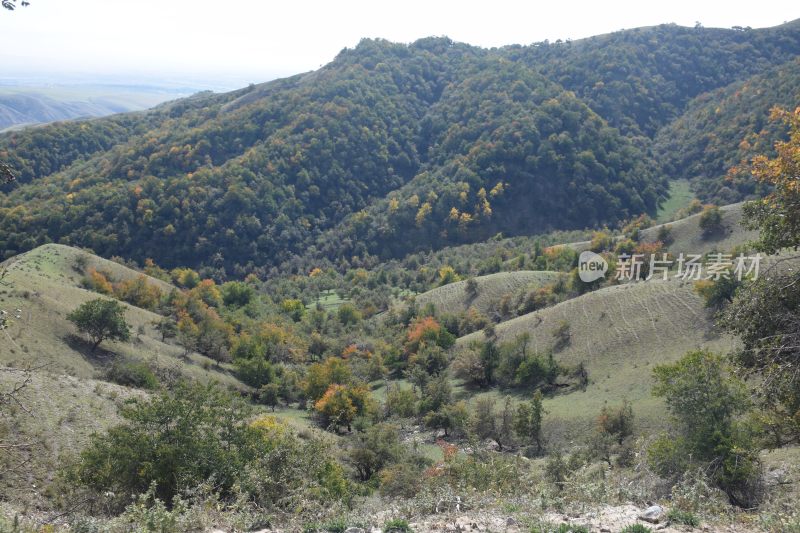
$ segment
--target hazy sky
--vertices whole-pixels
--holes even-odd
[[[342,48],[355,46],[361,37],[380,37],[405,43],[429,35],[446,35],[458,41],[486,47],[570,38],[574,39],[621,29],[670,22],[692,26],[698,21],[707,27],[770,26],[800,17],[800,5],[795,1],[731,1],[673,0],[669,2],[592,0],[507,1],[503,0],[463,1],[409,0],[386,2],[375,1],[318,1],[299,0],[279,2],[247,0],[31,0],[31,6],[11,12],[0,11],[0,76],[26,71],[38,74],[117,74],[147,77],[167,75],[175,79],[227,80],[234,86],[314,69],[330,61]]]

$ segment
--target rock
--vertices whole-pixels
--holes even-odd
[[[350,527],[346,529],[344,533],[366,533],[364,529],[357,527]]]
[[[603,533],[611,533],[611,530],[608,528],[602,527],[601,529],[600,527],[600,532]]]
[[[517,526],[519,525],[518,521],[514,518],[512,517],[508,517],[506,520],[506,526],[508,527],[513,526]]]
[[[643,512],[638,515],[639,519],[650,523],[655,524],[659,523],[664,516],[665,512],[664,508],[658,505],[653,505],[644,510]]]

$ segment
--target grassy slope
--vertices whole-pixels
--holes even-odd
[[[682,253],[705,253],[715,251],[728,252],[735,246],[743,245],[758,238],[758,232],[745,230],[740,224],[742,217],[742,203],[721,207],[725,229],[723,234],[709,238],[703,238],[699,225],[700,213],[665,225],[671,227],[671,233],[674,240],[667,248],[671,252],[677,254]],[[642,241],[651,242],[657,239],[658,230],[663,225],[659,225],[642,231]]]
[[[94,378],[102,367],[116,357],[147,361],[158,367],[173,368],[185,376],[200,379],[216,379],[226,384],[237,386],[241,384],[225,372],[202,368],[211,366],[211,360],[194,353],[188,359],[182,358],[183,348],[161,342],[160,337],[151,324],[159,315],[133,306],[127,305],[126,319],[132,325],[133,339],[128,343],[103,343],[95,355],[89,354],[86,344],[76,340],[74,326],[66,320],[66,315],[83,302],[99,297],[98,294],[80,287],[81,275],[73,267],[77,256],[82,255],[88,259],[87,265],[110,273],[115,280],[124,280],[141,274],[118,264],[67,246],[50,244],[20,255],[3,263],[8,272],[0,286],[0,307],[9,311],[18,308],[22,310],[21,319],[13,322],[7,332],[13,341],[0,343],[0,365],[18,367],[47,365],[47,372],[73,375],[80,378]],[[150,282],[168,291],[172,286],[151,277]],[[144,334],[135,333],[140,327],[144,327]]]
[[[493,305],[497,303],[506,294],[515,295],[529,288],[540,286],[555,280],[560,274],[556,272],[540,271],[517,271],[513,272],[502,272],[474,278],[477,283],[477,294],[474,298],[467,294],[467,281],[461,281],[436,288],[416,296],[415,300],[420,308],[432,303],[440,313],[456,313],[466,311],[469,307],[473,307],[482,313],[487,314]]]
[[[47,486],[54,480],[56,467],[65,457],[73,456],[86,445],[92,433],[102,431],[119,422],[118,409],[126,399],[144,396],[140,391],[104,382],[42,372],[34,372],[28,385],[19,393],[19,399],[26,412],[21,407],[12,406],[7,416],[0,416],[0,441],[5,443],[24,444],[28,446],[3,450],[0,454],[0,499],[26,503],[36,506],[48,506],[45,494],[53,490]],[[0,390],[8,391],[24,378],[21,372],[0,368]]]
[[[660,223],[666,222],[672,219],[680,209],[687,207],[695,197],[694,193],[691,190],[690,182],[685,179],[675,180],[670,182],[669,195],[668,199],[660,206],[656,219]]]
[[[553,348],[554,342],[553,332],[563,322],[570,323],[571,343],[555,355],[558,361],[568,365],[586,364],[591,383],[586,390],[556,396],[547,400],[549,434],[559,440],[573,439],[589,430],[603,404],[617,405],[625,398],[633,402],[641,431],[659,426],[665,413],[661,402],[651,396],[651,368],[663,362],[674,361],[689,350],[702,347],[728,353],[735,345],[734,339],[720,335],[700,297],[693,292],[691,283],[672,279],[668,281],[651,281],[605,288],[539,311],[500,324],[495,328],[501,341],[510,340],[526,331],[531,334],[531,348],[545,352]],[[741,228],[742,203],[722,207],[725,233],[705,240],[698,226],[699,214],[669,223],[674,241],[667,248],[672,253],[706,253],[718,250],[723,252],[756,239],[758,233]],[[659,226],[642,231],[642,241],[655,241]],[[481,331],[459,339],[459,345],[483,337]],[[463,397],[472,398],[477,393],[458,385],[457,390]],[[505,392],[476,392],[501,399]],[[588,247],[588,242],[569,244],[580,251]]]
[[[3,451],[0,463],[0,500],[7,499],[45,505],[40,493],[53,478],[54,467],[62,455],[75,453],[83,447],[92,433],[103,430],[119,421],[117,410],[125,398],[143,396],[143,392],[98,380],[105,365],[118,358],[147,361],[151,366],[192,379],[218,381],[228,386],[244,388],[225,368],[215,369],[210,359],[195,353],[184,359],[182,347],[163,343],[150,324],[159,315],[127,305],[126,318],[136,332],[139,326],[144,326],[144,333],[137,335],[128,343],[104,343],[95,355],[89,354],[87,346],[73,337],[74,327],[64,317],[81,303],[100,296],[80,287],[81,274],[73,267],[78,256],[87,257],[87,265],[110,273],[114,280],[127,279],[141,274],[121,265],[70,247],[52,244],[43,246],[4,262],[7,273],[0,285],[0,308],[8,310],[22,309],[21,319],[13,321],[0,343],[0,390],[7,391],[22,379],[24,368],[37,368],[31,375],[31,383],[22,391],[21,401],[30,414],[18,406],[0,414],[0,442],[31,443],[31,447]],[[172,286],[151,277],[150,282],[168,291]]]
[[[675,360],[691,349],[704,347],[727,352],[734,346],[734,340],[719,335],[714,329],[713,322],[700,297],[693,292],[690,283],[677,280],[644,282],[605,288],[539,311],[510,320],[497,326],[496,331],[500,341],[506,341],[526,332],[530,334],[532,349],[543,352],[551,350],[554,344],[553,332],[564,321],[570,325],[571,342],[555,355],[560,363],[570,365],[585,364],[589,374],[590,384],[585,391],[559,395],[546,401],[551,436],[571,438],[586,432],[605,403],[618,404],[625,398],[632,400],[641,430],[654,426],[663,415],[663,406],[650,395],[651,368],[658,364]],[[462,344],[483,336],[478,332],[459,339]]]

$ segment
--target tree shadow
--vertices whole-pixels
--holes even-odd
[[[81,354],[82,357],[95,367],[104,367],[110,360],[116,356],[114,352],[105,349],[100,345],[92,352],[92,343],[78,335],[71,333],[63,338],[65,344],[73,350]]]

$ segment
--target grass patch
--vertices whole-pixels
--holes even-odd
[[[319,306],[326,311],[335,311],[342,305],[350,301],[349,299],[343,299],[333,290],[326,290],[321,293],[318,299],[306,306],[307,310],[312,310]]]
[[[671,221],[678,211],[688,206],[695,197],[691,189],[689,181],[685,179],[675,180],[670,182],[668,199],[659,207],[656,218],[657,222],[661,223]]]

